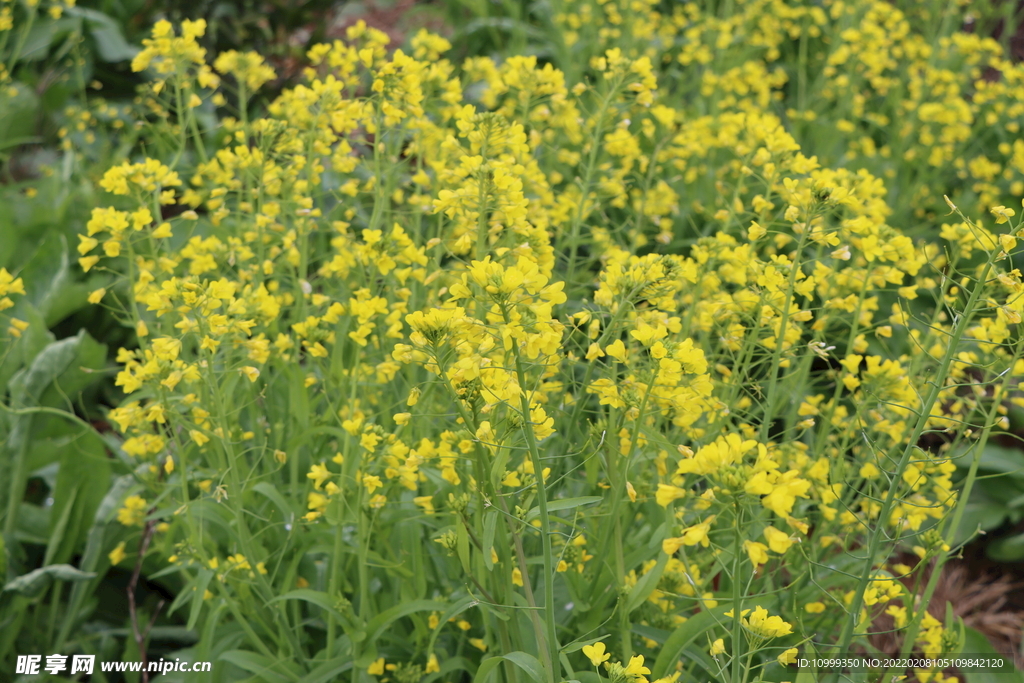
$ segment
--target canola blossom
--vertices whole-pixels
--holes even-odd
[[[971,530],[958,529],[983,443],[1008,425],[1009,405],[1024,406],[1023,282],[1014,264],[1020,220],[1007,204],[1024,196],[1024,142],[1009,140],[1024,109],[1023,66],[1009,62],[995,41],[959,31],[930,45],[898,8],[886,2],[742,2],[723,18],[690,3],[668,7],[647,0],[556,3],[558,68],[531,55],[449,61],[449,41],[423,30],[402,47],[360,21],[340,40],[312,47],[303,77],[260,109],[249,102],[276,75],[260,55],[234,51],[211,57],[199,45],[205,22],[158,23],[131,66],[150,75],[140,116],[181,146],[166,158],[138,157],[111,167],[77,246],[81,270],[108,272],[115,282],[89,296],[137,332],[138,347],[119,350],[116,382],[126,399],[108,414],[139,483],[119,504],[115,520],[127,529],[159,524],[149,554],[185,585],[197,633],[232,628],[235,645],[284,678],[326,669],[363,681],[464,680],[481,669],[514,683],[533,671],[556,683],[584,671],[615,683],[788,680],[808,638],[819,653],[862,649],[882,617],[902,632],[905,652],[950,653],[957,627],[926,610],[940,565]],[[702,624],[697,659],[671,647],[688,622]],[[828,110],[846,146],[831,152],[816,124]],[[0,311],[25,289],[0,269]],[[104,549],[115,566],[138,550],[128,541]],[[920,671],[921,680],[953,680],[938,671]],[[957,207],[969,194],[975,215]]]

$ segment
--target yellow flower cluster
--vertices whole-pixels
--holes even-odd
[[[801,637],[847,642],[885,611],[904,609],[902,628],[918,624],[932,649],[936,631],[886,566],[897,547],[916,552],[924,564],[950,552],[939,523],[956,503],[953,459],[979,446],[1020,398],[1024,354],[1014,326],[1024,317],[1024,285],[1013,263],[1019,224],[1004,195],[1024,172],[1012,164],[955,163],[985,106],[1006,126],[1011,115],[984,99],[1018,97],[977,87],[972,99],[951,84],[1001,58],[987,41],[959,35],[929,48],[895,6],[873,0],[808,7],[779,0],[752,0],[724,18],[690,2],[660,9],[654,0],[555,2],[554,22],[564,29],[562,69],[533,57],[446,59],[449,41],[422,31],[403,49],[360,22],[341,40],[311,48],[303,78],[255,115],[248,98],[276,76],[258,54],[228,52],[206,65],[201,23],[158,25],[134,64],[172,82],[174,92],[147,91],[148,113],[189,143],[170,165],[151,158],[110,168],[101,183],[117,205],[95,207],[78,246],[86,272],[100,263],[123,280],[97,296],[137,331],[139,349],[119,351],[117,384],[129,397],[109,415],[150,499],[175,512],[166,544],[189,580],[221,570],[217,596],[255,603],[249,646],[307,647],[292,638],[313,619],[326,621],[325,657],[343,654],[369,675],[414,681],[456,652],[538,653],[536,664],[560,681],[563,635],[591,633],[615,615],[618,663],[600,640],[586,643],[582,654],[616,683],[645,683],[661,634],[706,611],[723,620],[708,623],[712,655],[738,668],[753,657],[787,666]],[[997,229],[966,213],[943,222],[932,209],[946,164],[974,179]],[[241,114],[204,133],[189,101],[224,103],[221,78],[234,78]],[[479,621],[432,622],[388,606],[391,598],[432,613],[488,606]],[[822,101],[841,114],[842,154],[814,138]],[[407,616],[417,624],[387,652],[370,643]],[[126,527],[142,523],[147,500],[133,495],[117,514]],[[906,217],[931,222],[933,240],[915,240]],[[0,295],[24,290],[6,271],[0,271]],[[783,566],[795,597],[774,598]],[[792,112],[774,106],[792,85],[798,94]],[[468,602],[439,606],[435,595],[459,595]],[[1008,80],[1019,67],[998,61]],[[782,69],[796,49],[798,69]]]

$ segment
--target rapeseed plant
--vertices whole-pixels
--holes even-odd
[[[1020,273],[1009,267],[1016,244],[1014,210],[994,206],[995,234],[977,216],[942,228],[947,250],[914,241],[892,223],[885,182],[867,168],[822,167],[766,108],[784,79],[751,70],[752,94],[737,75],[703,76],[701,91],[717,112],[695,116],[662,96],[654,61],[711,64],[706,53],[653,54],[613,46],[590,57],[591,85],[529,58],[471,59],[462,72],[444,58],[445,40],[422,32],[409,53],[387,50],[387,36],[357,24],[343,41],[312,48],[305,83],[282,93],[259,119],[247,116],[249,96],[274,75],[256,55],[220,54],[213,69],[236,82],[240,118],[224,118],[217,142],[206,151],[190,111],[223,95],[196,42],[204,27],[160,24],[133,67],[155,69],[149,110],[186,141],[170,166],[151,158],[109,169],[100,185],[127,204],[95,209],[79,247],[82,269],[106,268],[123,279],[100,298],[138,331],[139,350],[121,349],[118,383],[129,399],[112,413],[126,458],[150,463],[117,516],[128,527],[154,515],[165,523],[156,546],[186,584],[175,608],[190,601],[191,625],[237,624],[243,649],[286,678],[321,666],[353,677],[403,680],[504,663],[503,676],[560,682],[587,658],[610,681],[690,680],[682,658],[697,633],[713,643],[705,674],[738,683],[783,675],[803,644],[850,652],[882,612],[897,614],[905,645],[934,653],[951,644],[952,623],[937,623],[906,581],[953,551],[963,510],[953,486],[954,460],[976,454],[1004,413],[1024,364],[1014,325],[1021,320]],[[754,14],[739,12],[721,24],[687,4],[664,31],[714,31],[713,53]],[[684,229],[682,198],[706,181],[714,184],[710,207],[694,205]],[[871,60],[863,77],[877,89],[892,87]],[[916,568],[889,564],[903,547],[920,556]],[[786,20],[827,24],[820,11]]]
[[[797,653],[858,652],[881,614],[892,616],[907,652],[954,653],[958,625],[926,611],[942,565],[964,541],[961,523],[985,442],[1007,425],[1008,404],[1022,404],[1024,285],[1013,261],[1020,221],[1005,204],[1024,195],[1018,143],[986,141],[1017,131],[1021,72],[992,41],[956,31],[929,45],[897,6],[871,0],[814,5],[758,0],[715,13],[690,2],[663,13],[649,0],[553,3],[561,69],[530,56],[449,62],[449,41],[424,31],[394,51],[386,34],[357,22],[342,41],[312,47],[302,83],[285,90],[260,113],[249,102],[276,75],[258,54],[226,52],[209,61],[199,42],[205,22],[158,23],[131,66],[152,76],[140,96],[140,120],[173,150],[164,158],[141,157],[110,167],[99,183],[112,200],[94,209],[77,246],[82,270],[107,272],[112,283],[89,297],[137,332],[138,349],[119,349],[117,383],[127,398],[108,415],[120,434],[117,455],[137,473],[114,515],[125,532],[103,552],[114,565],[139,552],[182,581],[175,604],[199,635],[195,656],[290,680],[425,681],[501,672],[505,680],[646,682],[787,680]],[[0,297],[24,291],[19,280],[0,269]],[[919,223],[938,225],[938,240],[920,240]],[[919,557],[914,567],[896,562],[900,550]],[[958,462],[968,470],[960,489],[953,483]],[[920,680],[947,681],[940,672],[920,671]]]

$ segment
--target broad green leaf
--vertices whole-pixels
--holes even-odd
[[[1001,562],[1014,562],[1024,559],[1024,534],[1018,534],[1013,536],[1002,538],[989,544],[986,549],[986,553],[990,559]]]
[[[16,407],[34,406],[51,383],[67,370],[78,354],[79,347],[86,334],[83,329],[78,335],[48,344],[32,361],[28,368],[18,373],[10,382],[12,402]]]
[[[138,53],[138,48],[133,47],[124,39],[119,23],[109,16],[97,10],[77,6],[65,9],[68,15],[83,17],[90,33],[95,40],[97,53],[102,60],[108,62],[118,62],[132,59]]]
[[[504,658],[500,656],[488,658],[482,661],[474,677],[474,683],[486,683],[487,679],[492,672],[500,665]]]
[[[82,432],[80,426],[63,421],[79,431],[78,437],[69,440],[58,452],[60,462],[55,486],[52,495],[54,499],[54,516],[51,520],[51,542],[56,529],[53,521],[66,519],[59,544],[53,551],[52,561],[59,563],[67,562],[76,553],[81,552],[86,545],[91,524],[97,510],[112,484],[111,464],[102,441],[91,432]]]
[[[529,675],[531,679],[538,683],[544,683],[546,679],[544,670],[540,662],[534,656],[522,651],[518,651],[505,654],[503,658],[514,663]]]
[[[991,644],[989,640],[981,633],[974,628],[964,627],[964,644],[961,652],[966,655],[981,655],[987,657],[994,657],[1002,655]],[[966,683],[1024,683],[1024,674],[1018,671],[1008,672],[993,672],[989,671],[981,672],[970,672],[961,672]]]
[[[484,683],[487,679],[501,663],[503,659],[511,662],[523,670],[535,683],[544,683],[546,679],[543,667],[535,657],[525,652],[518,651],[485,659],[480,665],[474,677],[474,683]]]
[[[57,564],[40,568],[12,580],[3,587],[3,592],[12,592],[31,597],[36,596],[48,587],[53,580],[59,580],[75,582],[84,581],[94,578],[96,574],[92,572],[84,572],[73,566],[64,564]]]

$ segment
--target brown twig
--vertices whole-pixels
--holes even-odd
[[[144,631],[140,631],[135,596],[135,592],[141,573],[143,560],[153,535],[155,527],[155,520],[149,520],[145,524],[139,548],[138,557],[130,580],[127,589],[130,616],[134,638],[140,653],[142,667],[142,683],[149,683],[148,660],[145,645],[146,638],[154,626],[158,614],[164,603],[163,599],[159,602],[149,622]]]

